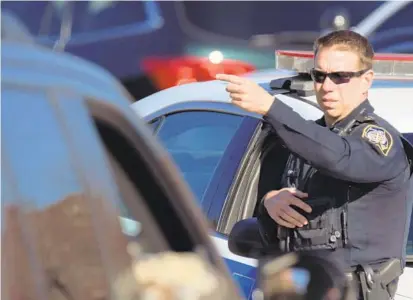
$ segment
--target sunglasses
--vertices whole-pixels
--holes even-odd
[[[361,76],[362,75],[370,69],[361,70],[356,72],[347,71],[343,71],[327,73],[322,71],[317,70],[313,68],[310,71],[311,78],[316,82],[319,83],[324,83],[324,82],[327,76],[330,80],[336,84],[341,84],[349,82],[352,78]]]

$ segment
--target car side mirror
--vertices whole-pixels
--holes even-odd
[[[246,257],[254,258],[258,258],[262,256],[264,251],[264,246],[260,234],[258,220],[255,218],[249,218],[237,222],[233,227],[229,235],[228,242],[228,246],[230,251],[235,254]]]

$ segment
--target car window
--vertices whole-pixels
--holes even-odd
[[[329,29],[334,16],[339,15],[347,16],[352,25],[358,23],[369,13],[379,5],[374,1],[357,2],[347,1],[334,1],[334,4],[328,1],[306,2],[302,1],[300,4],[300,9],[297,9],[296,3],[288,1],[281,1],[277,2],[269,1],[241,1],[233,2],[211,1],[186,1],[184,2],[177,2],[175,6],[182,6],[181,10],[185,13],[179,15],[179,18],[186,18],[185,23],[216,35],[232,38],[237,38],[247,40],[253,35],[262,34],[282,34],[277,41],[277,47],[279,39],[283,39],[283,36],[293,36],[290,40],[295,36],[301,40],[307,35],[311,35],[312,32],[317,33],[321,30]],[[295,18],[299,22],[291,22],[291,18]],[[312,13],[307,13],[308,9],[311,9]],[[241,23],[236,21],[240,19],[244,21]],[[212,17],[215,22],[210,22]],[[237,11],[236,15],[232,11]]]
[[[379,25],[375,31],[376,33],[380,33],[392,31],[397,34],[399,29],[406,29],[413,26],[413,22],[411,16],[413,12],[413,3],[408,3],[410,4],[407,4],[401,9],[394,13],[386,20],[380,25]]]
[[[412,53],[413,49],[413,44],[412,40],[413,36],[413,21],[411,17],[413,13],[413,3],[409,3],[386,20],[380,25],[377,28],[370,36],[370,40],[376,52],[395,53]]]
[[[224,154],[232,138],[235,134],[244,117],[224,113],[200,111],[192,111],[172,114],[167,116],[158,132],[158,138],[171,155],[181,172],[184,178],[199,201],[202,202],[209,183],[213,177],[214,173]]]
[[[113,285],[115,277],[131,268],[131,258],[127,251],[126,239],[121,232],[116,213],[98,193],[100,192],[110,199],[110,193],[105,193],[112,188],[110,179],[102,184],[108,173],[100,161],[100,168],[96,169],[95,163],[99,158],[95,146],[100,146],[93,137],[94,132],[78,106],[70,106],[76,118],[75,124],[65,127],[63,115],[69,111],[60,106],[60,115],[56,113],[57,94],[53,95],[53,101],[46,97],[49,93],[43,90],[3,84],[2,89],[2,107],[8,112],[2,120],[4,144],[2,148],[2,185],[4,209],[2,213],[2,254],[5,258],[2,265],[7,275],[4,299],[106,299],[114,295]],[[82,154],[73,150],[74,146],[69,137],[72,127],[81,128],[81,132],[74,131],[82,142]],[[81,155],[89,162],[87,170],[96,173],[93,177],[83,173],[79,163]],[[93,178],[94,182],[100,182],[100,189],[89,192],[90,185],[85,184],[85,178]]]
[[[149,2],[95,1],[81,1],[72,3],[73,16],[72,27],[72,39],[87,34],[99,35],[103,38],[112,34],[115,30],[124,29],[125,32],[129,30],[135,30],[137,33],[142,32],[144,27],[151,27],[154,17],[160,18],[158,4]],[[53,39],[57,38],[60,32],[60,25],[66,16],[65,12],[68,8],[63,1],[51,1],[49,2],[37,1],[31,2],[14,2],[2,3],[2,7],[11,11],[23,20],[34,35],[47,36]]]
[[[156,145],[151,145],[144,142],[146,137],[137,133],[136,128],[121,116],[109,116],[110,112],[104,113],[96,109],[96,114],[102,116],[95,119],[96,127],[105,146],[108,159],[122,199],[119,203],[121,207],[122,225],[123,232],[127,234],[134,243],[128,244],[128,250],[134,259],[133,269],[138,285],[132,285],[143,295],[137,295],[133,300],[157,291],[157,284],[163,288],[171,291],[168,295],[174,298],[176,293],[169,288],[169,282],[176,277],[176,265],[181,266],[185,270],[190,270],[190,276],[181,281],[173,280],[174,286],[178,284],[187,287],[190,294],[196,294],[203,299],[233,299],[230,276],[226,275],[227,268],[222,265],[217,253],[209,246],[209,240],[207,224],[202,221],[202,213],[195,208],[192,197],[186,193],[186,188],[180,180],[176,181],[176,172],[168,167],[171,163],[156,154],[159,149]],[[196,285],[188,283],[188,280],[194,282],[220,274],[220,284],[203,287],[201,292]],[[158,246],[163,246],[164,251],[151,252],[154,241],[158,239]],[[126,295],[122,286],[118,285],[121,291]],[[115,299],[132,299],[132,298],[119,297]],[[162,279],[158,284],[157,277]],[[191,261],[185,258],[191,256]],[[206,274],[206,267],[210,275]],[[186,273],[182,270],[180,274]]]

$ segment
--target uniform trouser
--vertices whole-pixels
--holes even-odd
[[[357,300],[376,300],[374,299],[366,299],[364,295],[361,281],[359,276],[356,272],[352,272],[350,273],[346,273],[346,275],[349,281],[357,296]],[[394,299],[396,293],[398,282],[398,278],[391,283],[387,286],[388,295],[388,299],[387,297],[386,300],[390,300]]]

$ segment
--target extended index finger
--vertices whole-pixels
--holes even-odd
[[[236,84],[241,84],[243,81],[241,77],[235,75],[227,74],[217,74],[216,77],[217,80],[227,81],[228,82]]]

